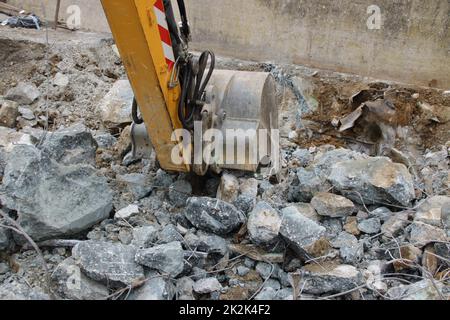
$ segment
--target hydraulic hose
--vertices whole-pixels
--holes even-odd
[[[185,129],[192,130],[194,127],[194,120],[200,120],[201,107],[203,107],[205,90],[210,80],[215,67],[215,55],[210,51],[204,51],[199,58],[197,68],[195,68],[194,63],[191,61],[184,65],[182,75],[183,73],[182,82],[182,92],[178,108],[178,116]],[[208,60],[210,63],[209,69],[206,76],[204,76],[206,69],[208,66]]]

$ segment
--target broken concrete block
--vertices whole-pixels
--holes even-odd
[[[87,276],[92,279],[104,283],[130,286],[138,281],[144,280],[144,271],[142,266],[138,265],[135,261],[136,249],[132,246],[127,246],[120,244],[115,244],[97,241],[86,241],[78,244],[73,248],[72,253],[76,263]]]
[[[73,300],[108,300],[109,292],[107,287],[86,277],[81,271],[81,269],[76,264],[74,258],[68,258],[58,265],[51,276],[52,281],[57,291],[64,299]]]
[[[392,216],[382,225],[381,230],[384,234],[385,236],[389,238],[396,237],[409,225],[409,213],[408,211],[404,211],[395,214]]]
[[[118,80],[111,89],[101,101],[98,107],[103,123],[109,128],[122,127],[131,124],[132,120],[131,115],[131,111],[134,95],[132,88],[128,80]]]
[[[353,235],[346,232],[343,232],[331,243],[333,247],[340,250],[340,254],[344,262],[350,264],[354,264],[358,262],[363,258],[364,254],[364,249],[363,244],[359,242],[357,238]]]
[[[17,102],[0,99],[0,126],[3,126],[9,128],[15,128],[16,126],[17,119],[19,115],[19,106]]]
[[[358,229],[362,232],[366,234],[376,234],[380,233],[382,225],[380,219],[376,218],[372,218],[368,219],[365,219],[359,222],[358,225]]]
[[[444,196],[436,196],[426,200],[417,210],[415,217],[415,221],[421,222],[437,227],[442,227],[443,217],[442,213],[446,206],[450,206],[450,197]]]
[[[430,243],[439,242],[444,242],[448,241],[446,234],[443,229],[437,228],[427,224],[420,222],[415,222],[408,227],[409,233],[409,238],[412,244],[418,247],[424,247]]]
[[[352,201],[348,200],[347,198],[329,193],[325,193],[321,192],[316,194],[312,200],[311,204],[315,209],[319,215],[324,216],[335,218],[342,217],[346,217],[351,215],[356,212],[356,208]]]
[[[237,200],[239,193],[239,180],[234,176],[230,174],[223,174],[219,187],[217,194],[217,198],[223,201],[227,202],[231,204],[235,201]]]
[[[0,126],[0,146],[2,146],[2,152],[4,153],[4,157],[5,167],[7,159],[6,153],[10,152],[17,145],[28,145],[33,146],[36,139],[30,135],[23,132],[18,132],[12,129]]]
[[[388,202],[396,205],[409,206],[415,198],[415,191],[412,177],[407,168],[402,164],[393,163],[389,158],[380,157],[378,158],[371,158],[364,160],[349,161],[336,163],[332,168],[329,180],[336,189],[347,197],[361,204],[365,203]]]
[[[257,180],[253,178],[249,179],[240,179],[239,195],[233,204],[240,210],[246,214],[253,210],[257,202],[258,188],[259,184]]]
[[[5,251],[9,249],[10,245],[10,231],[2,227],[0,227],[0,251]],[[1,224],[1,219],[0,222]]]
[[[54,76],[52,83],[54,83],[52,84],[59,87],[63,87],[63,88],[68,86],[69,82],[69,78],[65,75],[59,72]]]
[[[306,257],[312,253],[311,248],[325,235],[326,229],[315,222],[305,217],[294,207],[289,207],[282,210],[282,223],[280,233],[291,245],[296,252],[302,257]]]
[[[208,278],[204,279],[201,279],[196,282],[193,286],[193,291],[199,294],[207,294],[215,292],[221,291],[223,287],[222,286],[219,281],[215,278]]]
[[[16,87],[11,89],[7,92],[5,97],[7,100],[11,100],[23,105],[29,105],[36,101],[40,96],[40,92],[36,86],[32,83],[28,83],[20,82]]]
[[[186,206],[186,203],[188,199],[192,196],[192,187],[190,183],[188,181],[184,180],[178,180],[169,187],[169,192],[168,194],[170,202],[177,207],[182,207]]]
[[[140,210],[139,211],[139,206],[135,205],[130,205],[120,210],[115,214],[115,218],[116,220],[123,219],[128,219],[138,214],[139,214]]]
[[[410,285],[403,285],[396,287],[392,288],[388,291],[387,296],[394,300],[424,301],[431,300],[442,300],[441,292],[445,289],[443,283],[433,282],[429,280],[424,280]]]
[[[137,251],[135,257],[135,261],[140,264],[149,268],[157,270],[164,274],[168,274],[172,277],[176,277],[182,273],[184,268],[184,252],[180,242],[172,242],[172,243],[156,246],[152,248],[148,249],[142,249]]]
[[[176,288],[177,296],[179,301],[194,301],[195,299],[193,289],[193,285],[196,283],[191,278],[187,277],[182,277],[184,278],[179,279],[176,284]]]
[[[112,208],[112,193],[105,178],[98,176],[97,172],[90,166],[82,165],[65,166],[58,164],[33,146],[15,146],[9,157],[14,161],[9,161],[5,169],[2,188],[1,201],[5,207],[18,212],[18,221],[27,233],[36,241],[41,241],[61,237],[73,236],[108,218]]]
[[[264,202],[259,202],[249,216],[247,225],[249,233],[250,238],[252,242],[258,245],[263,245],[272,243],[276,239],[277,239],[280,231],[282,220],[280,215],[277,210],[273,209],[268,203]]]
[[[136,247],[141,249],[150,247],[155,243],[157,242],[158,238],[158,231],[159,231],[156,227],[152,226],[144,226],[146,227],[142,227],[133,229],[133,236],[132,245]]]
[[[246,220],[245,215],[234,206],[226,202],[219,200],[205,197],[201,198],[194,197],[189,199],[188,198],[185,214],[187,219],[197,228],[202,230],[220,235],[226,235],[234,231],[244,224]]]
[[[191,248],[197,248],[197,251],[206,253],[210,254],[216,254],[221,256],[225,256],[228,252],[228,242],[224,239],[218,236],[214,235],[209,235],[203,234],[199,232],[197,235],[191,234],[186,235],[184,239],[187,245]]]
[[[129,191],[132,195],[135,201],[141,200],[146,197],[151,193],[154,188],[148,176],[143,174],[132,173],[134,174],[118,175],[117,177],[117,181],[121,182],[127,185]]]
[[[51,133],[47,134],[46,138],[42,146],[42,150],[59,163],[66,165],[87,164],[95,166],[96,151],[98,146],[90,131],[83,124],[79,123],[67,128],[63,128]]]
[[[36,287],[32,288],[27,284],[16,281],[5,281],[0,287],[0,300],[11,301],[15,300],[22,301],[40,301],[51,300],[50,296],[41,289]]]
[[[354,267],[349,265],[327,266],[309,265],[304,268],[305,273],[301,281],[300,287],[304,288],[303,292],[316,295],[338,293],[344,292],[355,288],[359,286],[363,283],[363,275]]]
[[[172,301],[174,297],[175,293],[175,289],[171,282],[156,272],[151,272],[146,275],[146,279],[148,279],[144,285],[131,293],[127,300],[142,301]]]

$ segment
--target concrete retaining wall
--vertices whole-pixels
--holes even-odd
[[[430,85],[446,89],[450,89],[450,0],[444,0],[298,0],[186,0],[193,32],[193,49],[212,49],[221,54],[243,59],[260,60],[299,64],[316,67],[427,86]],[[108,27],[101,8],[100,1],[86,0],[63,0],[62,14],[69,4],[79,4],[83,11],[82,22],[84,28],[99,31],[107,31]],[[367,27],[367,21],[371,15],[367,13],[368,7],[375,4],[381,9],[381,28],[372,30]],[[14,4],[22,3],[26,6],[31,6],[37,2],[32,0],[9,0]],[[47,7],[54,7],[55,0],[46,0]]]

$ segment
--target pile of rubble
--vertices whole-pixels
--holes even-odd
[[[127,80],[107,81],[109,93],[89,102],[97,108],[74,111],[73,121],[54,121],[55,129],[47,133],[44,123],[35,118],[39,105],[51,97],[44,96],[45,83],[38,87],[33,81],[20,82],[7,90],[0,102],[0,174],[2,181],[0,188],[0,299],[59,299],[94,300],[117,299],[144,300],[251,300],[380,299],[397,300],[448,299],[450,274],[450,207],[448,166],[450,145],[441,146],[415,157],[411,166],[395,157],[377,156],[328,144],[302,148],[288,139],[283,140],[281,181],[274,181],[259,174],[226,172],[220,177],[211,175],[197,182],[189,175],[167,173],[158,168],[156,159],[131,162],[123,161],[130,149],[129,128],[130,88]],[[49,94],[60,94],[61,85],[68,86],[74,75],[58,71],[52,75],[53,86]],[[83,124],[76,115],[88,112],[99,117],[100,123]],[[53,101],[47,113],[61,111],[62,106]],[[100,68],[95,82],[105,78],[105,71]],[[91,69],[86,66],[83,72],[90,73]],[[42,251],[32,247],[36,242]]]

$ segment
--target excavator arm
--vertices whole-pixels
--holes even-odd
[[[103,7],[135,96],[133,107],[133,152],[142,156],[153,146],[158,160],[162,168],[168,171],[185,172],[194,172],[199,175],[203,175],[212,168],[219,173],[222,169],[233,169],[249,171],[256,171],[261,161],[266,155],[258,155],[252,158],[253,146],[258,144],[273,145],[273,139],[261,139],[258,131],[263,130],[270,131],[278,128],[278,116],[275,94],[274,80],[270,74],[259,72],[242,72],[222,70],[215,70],[215,55],[209,51],[203,52],[198,58],[189,52],[190,31],[183,0],[176,0],[182,21],[179,26],[175,20],[171,0],[102,0]],[[237,134],[233,142],[239,145],[239,138],[247,147],[248,152],[240,152],[230,145],[232,140],[224,138],[223,157],[208,161],[203,160],[203,151],[207,144],[199,132],[215,128],[225,135],[233,130],[239,130],[245,134]],[[184,161],[173,161],[175,154]],[[192,134],[188,138],[182,133],[187,131]],[[138,108],[142,119],[138,116]],[[201,159],[200,163],[194,159]]]

